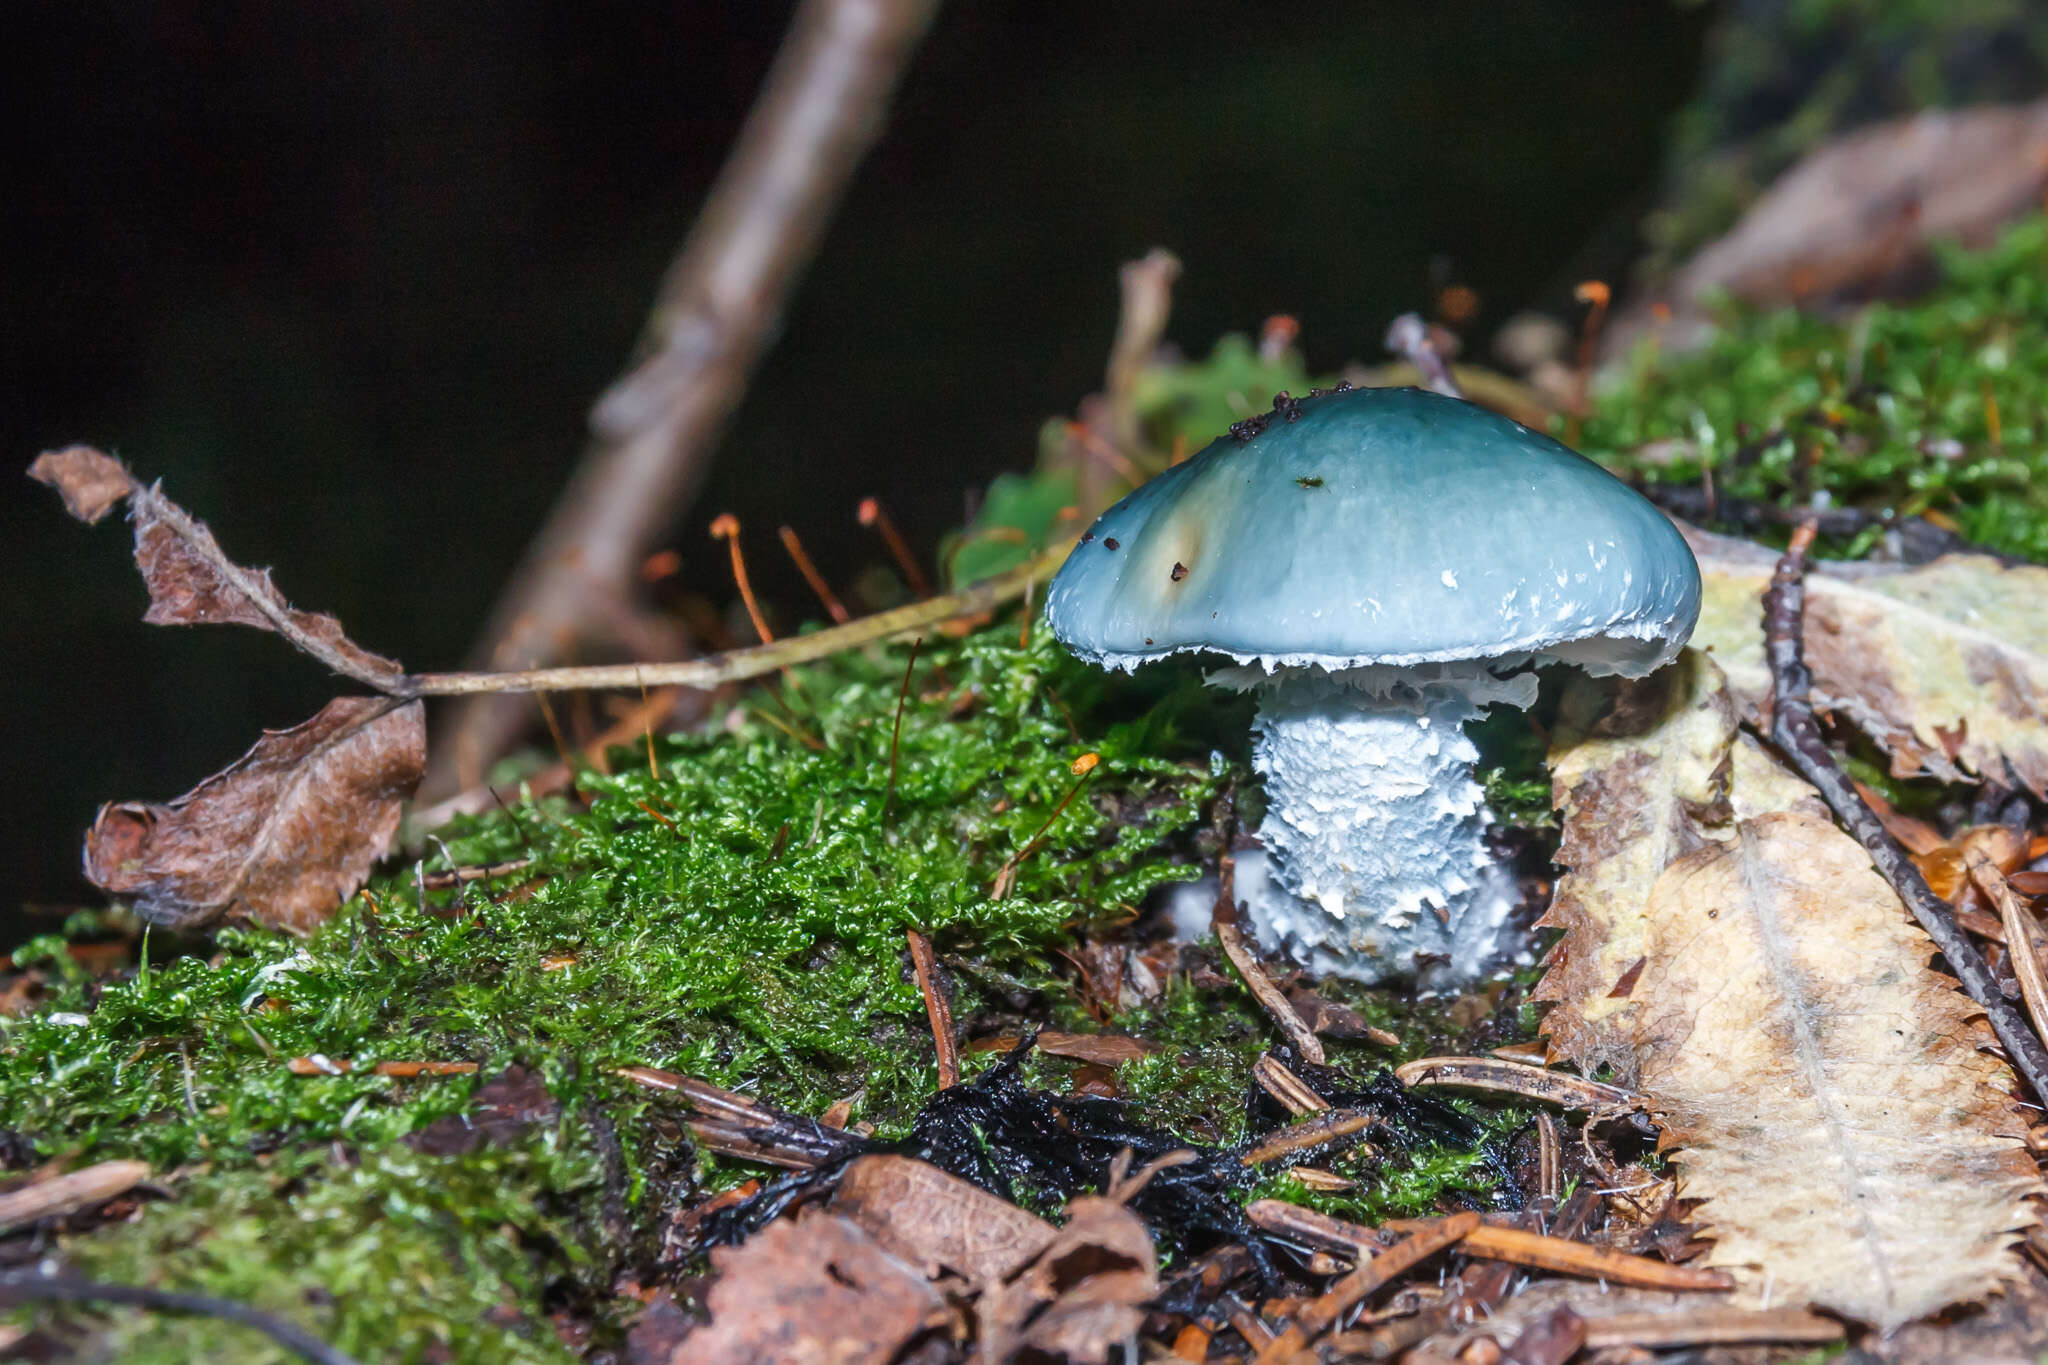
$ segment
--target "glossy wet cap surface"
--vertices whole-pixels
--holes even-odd
[[[1360,388],[1282,403],[1249,439],[1228,435],[1135,491],[1100,517],[1057,575],[1047,595],[1046,620],[1059,640],[1095,663],[1122,667],[1183,650],[1214,651],[1275,666],[1349,667],[1544,654],[1630,675],[1646,672],[1673,656],[1691,631],[1701,598],[1698,564],[1671,521],[1623,482],[1552,439],[1478,406],[1415,389]]]

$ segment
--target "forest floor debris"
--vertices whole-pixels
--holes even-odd
[[[54,1258],[81,1283],[204,1291],[366,1359],[401,1353],[457,1362],[770,1352],[796,1319],[765,1307],[785,1289],[825,1308],[847,1360],[1116,1359],[1130,1339],[1184,1359],[1281,1359],[1300,1349],[1422,1360],[1563,1359],[1562,1352],[1776,1342],[1782,1359],[1842,1337],[1886,1352],[1864,1326],[1783,1302],[1795,1279],[1728,1267],[1771,1304],[1730,1302],[1693,1220],[1732,1227],[1729,1195],[1694,1212],[1682,1123],[1654,1133],[1632,1100],[1671,1121],[1677,1084],[1639,1040],[1683,984],[1649,915],[1691,904],[1745,852],[1716,834],[1838,833],[1759,739],[1772,703],[1756,598],[1776,552],[1702,541],[1728,592],[1713,655],[1646,689],[1549,688],[1533,720],[1479,726],[1489,793],[1533,909],[1549,902],[1558,829],[1541,754],[1548,734],[1565,811],[1548,1029],[1581,1077],[1531,1066],[1533,970],[1450,1002],[1303,980],[1167,934],[1163,904],[1233,851],[1217,797],[1245,772],[1245,707],[1171,671],[1106,682],[1006,616],[912,651],[879,641],[961,611],[949,601],[701,663],[713,729],[655,736],[650,711],[608,736],[630,752],[585,765],[596,728],[569,723],[556,776],[497,792],[302,938],[233,926],[201,941],[96,910],[15,955],[0,1062],[0,1200],[115,1162],[152,1182],[50,1209],[0,1239],[0,1265]],[[1872,313],[1851,330],[1808,318],[1732,319],[1726,339],[1591,397],[1583,444],[1631,476],[1704,491],[1704,513],[1773,507],[1751,530],[1776,536],[1820,493],[1859,513],[1822,537],[1831,553],[1912,561],[1909,517],[2015,560],[2048,558],[2048,464],[2035,394],[2048,379],[2048,228],[2033,220],[1989,254],[1954,258],[1941,303]],[[1816,574],[1808,642],[1825,743],[2003,979],[2010,949],[2037,936],[2044,825],[2026,697],[2039,690],[2029,624],[1968,626],[2041,571],[1993,559]],[[1285,338],[1131,375],[1116,419],[1149,469],[1244,417],[1231,400],[1314,385]],[[948,557],[1025,589],[1080,487],[1063,434],[1036,475],[991,491],[983,520]],[[40,1306],[16,1318],[37,1340],[146,1361],[249,1358],[239,1330],[216,1320]],[[1970,1302],[1892,1339],[2022,1342],[2041,1278],[2008,1249],[2016,1214],[1942,1266]],[[1952,1156],[1982,1138],[2014,1207],[2032,1167],[2023,1123],[1987,1119],[1941,1139]],[[1842,865],[1816,903],[1875,899]],[[736,698],[731,683],[788,668],[782,684]],[[1627,1279],[1701,1286],[1681,1297],[1619,1287]],[[1771,868],[1832,867],[1804,844]],[[87,477],[66,488],[88,510],[108,494]]]

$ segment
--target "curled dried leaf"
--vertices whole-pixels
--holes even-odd
[[[84,862],[87,878],[113,895],[133,897],[137,912],[153,923],[181,929],[204,927],[230,917],[303,933],[320,924],[361,885],[398,826],[401,803],[415,788],[424,770],[425,736],[422,704],[378,698],[338,697],[310,720],[289,730],[267,732],[241,759],[168,804],[124,802],[103,805],[87,837]]]
[[[135,558],[152,598],[144,621],[158,625],[239,624],[276,632],[338,673],[386,690],[403,677],[402,665],[356,646],[333,616],[294,609],[273,583],[268,569],[248,569],[229,561],[209,529],[162,496],[157,488],[138,490],[130,507],[135,529]]]
[[[275,586],[267,569],[248,569],[229,560],[207,527],[163,494],[160,486],[143,486],[119,461],[87,446],[43,453],[30,467],[30,476],[57,488],[71,514],[89,523],[97,522],[123,498],[128,498],[135,532],[134,557],[152,598],[144,620],[159,625],[240,624],[275,632],[337,673],[386,692],[399,691],[406,677],[400,663],[361,648],[349,639],[334,616],[295,609]]]
[[[71,515],[89,524],[95,524],[137,487],[132,475],[119,460],[87,446],[73,446],[61,450],[42,453],[30,466],[28,476],[57,489]]]
[[[670,1365],[757,1365],[761,1362],[829,1362],[833,1365],[882,1365],[897,1360],[910,1342],[952,1322],[951,1310],[921,1274],[884,1250],[853,1222],[832,1215],[815,1213],[771,1223],[739,1247],[713,1250],[711,1260],[718,1277],[706,1296],[711,1320],[668,1346]]]

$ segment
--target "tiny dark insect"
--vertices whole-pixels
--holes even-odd
[[[1114,551],[1120,548],[1118,540],[1113,537],[1106,537],[1103,543],[1106,549],[1110,551]]]
[[[1179,582],[1187,576],[1189,569],[1182,563],[1177,561],[1173,564],[1170,574],[1170,581]]]
[[[1324,485],[1324,480],[1319,476],[1301,476],[1295,480],[1298,485],[1306,489],[1319,488]]]
[[[1284,390],[1275,394],[1273,401],[1274,413],[1290,423],[1299,419],[1301,415],[1300,402]]]
[[[1335,386],[1332,392],[1337,393],[1343,393],[1351,391],[1354,386],[1349,380],[1340,380]]]
[[[1089,530],[1082,535],[1080,543],[1090,543],[1095,539],[1095,535],[1093,531]]]
[[[1145,637],[1144,643],[1148,646],[1152,645],[1154,642],[1152,637]]]

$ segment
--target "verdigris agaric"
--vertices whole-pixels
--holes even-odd
[[[1258,834],[1265,853],[1238,859],[1237,884],[1261,943],[1317,970],[1366,980],[1415,979],[1438,989],[1470,983],[1496,964],[1515,888],[1486,850],[1489,813],[1472,769],[1478,753],[1461,727],[1493,703],[1527,708],[1538,691],[1533,666],[1554,662],[1638,677],[1671,660],[1689,637],[1701,601],[1698,564],[1672,522],[1624,483],[1557,442],[1481,407],[1415,389],[1343,389],[1290,399],[1138,489],[1097,519],[1051,584],[1044,611],[1051,631],[1081,658],[1118,670],[1186,651],[1229,657],[1209,682],[1258,692],[1255,766],[1264,778],[1269,812]]]

